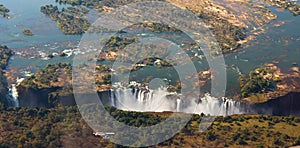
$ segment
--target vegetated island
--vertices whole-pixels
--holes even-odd
[[[4,70],[5,70],[8,63],[8,61],[10,57],[13,53],[12,52],[7,46],[1,45],[0,46],[0,102],[6,105],[7,106],[11,105],[9,103],[9,102],[6,97],[8,93],[8,91],[5,77],[4,76]]]
[[[7,8],[3,6],[5,5],[0,4],[0,15],[1,15],[6,18],[9,19],[10,19],[10,16],[6,13],[8,13],[11,11]]]
[[[81,7],[72,7],[62,8],[62,10],[59,10],[57,6],[49,5],[45,5],[47,6],[42,6],[40,9],[41,12],[50,17],[51,20],[56,21],[57,24],[60,30],[65,34],[81,34],[85,32],[90,26],[90,24],[86,18],[84,18],[84,14],[85,14],[89,11]]]
[[[27,29],[25,29],[22,31],[24,35],[29,36],[33,36],[34,35],[31,30]]]
[[[244,76],[240,77],[241,92],[241,96],[242,100],[251,103],[255,105],[254,109],[260,112],[269,112],[270,114],[281,115],[289,115],[291,114],[299,116],[300,114],[300,107],[299,109],[300,103],[298,98],[300,91],[300,72],[298,66],[294,65],[288,72],[282,72],[280,68],[279,68],[273,63],[268,63],[250,72],[248,76]]]
[[[282,70],[275,65],[277,64],[272,63],[268,63],[250,72],[248,77],[244,75],[240,77],[241,90],[242,94],[241,94],[245,101],[246,100],[252,102],[264,102],[271,99],[280,97],[286,95],[291,92],[300,92],[300,87],[299,83],[300,77],[299,69],[297,66],[293,66],[288,73],[284,73],[280,71]]]

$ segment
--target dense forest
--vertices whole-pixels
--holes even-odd
[[[89,147],[116,147],[118,146],[100,137],[93,136],[93,131],[83,120],[76,106],[60,106],[48,109],[38,108],[26,108],[22,107],[14,108],[6,108],[1,104],[0,109],[1,122],[0,123],[1,136],[0,141],[0,147]],[[202,115],[193,115],[192,118],[181,132],[177,134],[172,138],[162,143],[152,146],[153,147],[239,147],[243,146],[258,147],[285,147],[300,144],[300,133],[295,131],[300,131],[300,119],[293,116],[281,117],[265,115],[247,115],[239,116],[217,117],[209,129],[203,132],[198,130]],[[117,120],[131,126],[148,126],[156,124],[168,117],[172,113],[146,113],[130,112],[118,110],[112,107],[106,107],[106,110]]]
[[[276,88],[276,82],[279,81],[279,78],[274,76],[274,70],[270,69],[266,67],[262,66],[262,67],[256,69],[252,71],[250,71],[249,76],[246,76],[244,75],[239,78],[241,89],[241,93],[242,97],[248,97],[252,94],[265,92],[270,91]]]

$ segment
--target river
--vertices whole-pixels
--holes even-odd
[[[8,71],[13,71],[13,75],[17,77],[24,77],[29,72],[34,72],[50,63],[65,62],[72,62],[73,55],[66,57],[61,57],[57,56],[51,59],[44,59],[48,54],[72,51],[76,49],[81,37],[80,35],[64,35],[58,28],[55,22],[51,21],[50,19],[40,12],[40,7],[47,4],[57,5],[62,8],[66,5],[59,5],[53,0],[0,0],[1,4],[10,9],[9,15],[11,16],[11,19],[0,18],[0,44],[6,45],[16,53],[11,59],[8,66]],[[278,19],[264,26],[265,32],[259,36],[254,40],[248,42],[232,53],[225,55],[225,61],[227,65],[228,85],[227,87],[236,91],[239,89],[239,83],[236,81],[240,74],[245,74],[254,69],[268,62],[278,62],[278,66],[286,72],[292,65],[292,63],[300,64],[300,33],[299,29],[300,23],[300,17],[293,16],[288,10],[281,11],[274,7],[270,7],[270,10],[278,16]],[[26,36],[22,34],[22,29],[29,28],[36,35],[32,36]],[[95,20],[96,11],[91,11],[88,18],[91,22]],[[283,26],[277,27],[274,24],[284,21]]]

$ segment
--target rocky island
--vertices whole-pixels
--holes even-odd
[[[69,7],[65,9],[66,8],[62,8],[62,10],[59,10],[57,6],[49,5],[45,5],[47,6],[42,6],[40,9],[41,12],[50,17],[50,19],[56,22],[60,30],[65,34],[81,34],[88,30],[89,26],[90,28],[90,23],[88,22],[86,18],[84,18],[84,13],[87,13],[87,10],[80,7],[79,8]]]
[[[241,91],[241,95],[244,101],[256,104],[256,109],[261,110],[261,112],[268,110],[270,114],[283,115],[293,114],[294,115],[299,115],[300,109],[299,107],[300,103],[296,96],[300,94],[300,75],[298,66],[294,66],[287,72],[282,72],[280,68],[279,68],[273,63],[268,63],[259,68],[256,69],[250,72],[249,77],[245,76],[240,77]]]
[[[23,32],[24,35],[29,36],[33,36],[34,34],[30,31],[32,30],[26,29],[24,29]]]

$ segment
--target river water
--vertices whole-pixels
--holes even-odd
[[[14,71],[14,75],[20,77],[24,77],[25,73],[24,71],[34,72],[50,63],[65,62],[72,62],[73,55],[66,57],[58,57],[46,60],[44,56],[54,53],[59,53],[63,51],[73,51],[77,46],[81,38],[81,35],[64,35],[58,28],[55,22],[51,21],[50,19],[40,12],[40,7],[47,4],[57,5],[60,7],[65,7],[65,5],[59,5],[53,0],[0,0],[1,4],[10,9],[10,13],[11,19],[0,18],[0,44],[6,45],[17,53],[11,58],[7,69]],[[225,55],[225,60],[228,67],[227,69],[228,81],[228,88],[239,90],[237,79],[240,74],[245,74],[257,67],[258,67],[268,62],[278,62],[279,67],[287,71],[292,65],[292,63],[300,63],[300,33],[299,29],[300,23],[300,17],[293,16],[288,10],[280,11],[274,7],[270,7],[271,11],[278,15],[278,19],[264,26],[265,32],[254,40],[249,42],[238,49],[233,53]],[[22,34],[22,29],[29,28],[36,35],[32,36],[26,36]],[[95,20],[96,11],[91,11],[88,18],[91,22]],[[278,28],[273,25],[283,20],[285,23]]]

